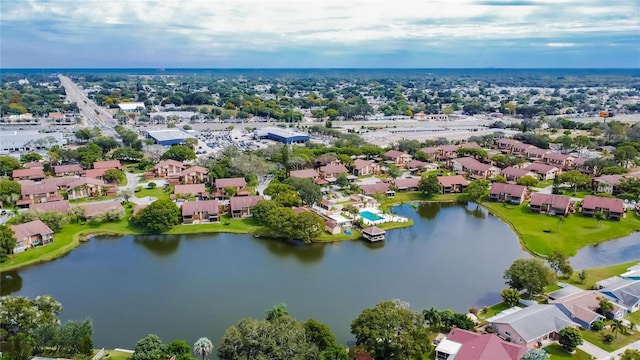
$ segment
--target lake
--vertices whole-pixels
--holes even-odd
[[[181,236],[141,236],[95,237],[59,260],[2,275],[2,292],[31,297],[48,293],[60,301],[65,308],[61,318],[82,320],[87,317],[93,319],[95,347],[133,348],[137,340],[153,332],[167,342],[179,337],[191,344],[199,337],[207,336],[217,345],[225,329],[246,317],[263,317],[265,310],[278,303],[287,303],[290,315],[302,321],[312,317],[328,324],[341,342],[351,341],[350,323],[364,309],[384,300],[398,298],[410,303],[412,309],[419,311],[432,306],[464,312],[471,307],[479,307],[500,301],[500,292],[504,287],[503,272],[515,259],[530,256],[521,249],[517,238],[507,225],[474,204],[464,205],[417,204],[393,207],[393,212],[414,219],[414,227],[389,231],[384,244],[369,244],[361,240],[330,244],[301,245],[237,234],[208,234]]]

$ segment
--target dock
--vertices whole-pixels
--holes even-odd
[[[375,226],[371,226],[366,228],[362,230],[362,234],[364,238],[370,242],[374,242],[383,241],[385,238],[385,231]]]

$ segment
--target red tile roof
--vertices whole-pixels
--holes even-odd
[[[169,159],[167,160],[163,160],[161,161],[152,168],[154,169],[158,169],[166,166],[170,166],[179,167],[183,169],[186,167],[183,162],[176,161],[176,160]]]
[[[103,176],[106,171],[110,169],[89,169],[85,171],[85,176],[89,178],[93,178],[96,179]]]
[[[109,160],[105,161],[98,161],[93,163],[93,168],[96,169],[107,169],[116,168],[120,169],[121,165],[119,160]]]
[[[206,193],[206,189],[205,184],[190,184],[186,185],[175,185],[174,190],[174,194],[197,194]]]
[[[496,141],[497,144],[508,145],[513,145],[519,143],[521,143],[517,140],[505,138],[503,138]]]
[[[70,203],[66,200],[61,200],[59,201],[50,201],[41,203],[31,204],[29,208],[40,211],[45,211],[68,212],[70,209]]]
[[[514,197],[522,197],[527,189],[527,186],[509,184],[499,183],[493,183],[491,187],[490,194],[500,194],[504,193]]]
[[[400,157],[403,155],[405,155],[406,154],[402,152],[397,150],[390,150],[386,152],[385,151],[384,156],[387,158],[391,159],[395,159]]]
[[[220,178],[215,180],[215,186],[217,189],[229,187],[237,188],[241,188],[246,187],[246,182],[244,178],[242,177],[239,177],[235,178]]]
[[[93,202],[83,203],[79,204],[85,209],[85,215],[88,219],[98,214],[103,213],[109,210],[114,209],[120,209],[124,210],[119,200],[114,200],[107,202],[99,202],[91,203]]]
[[[72,182],[67,185],[67,188],[70,190],[80,186],[86,185],[103,186],[109,186],[111,185],[107,184],[102,180],[86,177],[81,177],[83,178],[79,178]]]
[[[546,173],[554,169],[558,170],[558,168],[557,167],[541,163],[533,163],[524,168],[525,169],[539,174]]]
[[[482,163],[475,159],[471,157],[465,157],[461,158],[457,158],[450,161],[454,161],[460,164],[465,168],[470,169],[475,171],[484,172],[488,171],[492,166],[491,165]]]
[[[379,183],[369,184],[364,184],[360,185],[360,187],[365,195],[372,195],[379,192],[383,192],[383,193],[389,190],[390,185],[391,184],[382,182],[377,182]]]
[[[200,166],[193,166],[186,169],[181,173],[184,175],[188,175],[192,173],[197,173],[208,174],[208,169],[205,168]]]
[[[459,175],[456,175],[452,176],[438,176],[437,178],[440,184],[444,187],[450,187],[454,185],[458,185],[467,186],[468,182],[463,176]]]
[[[56,187],[61,188],[65,188],[71,183],[78,179],[77,177],[73,176],[64,176],[62,177],[55,177],[44,179],[42,183],[45,184],[54,184]]]
[[[57,192],[58,188],[55,184],[49,183],[35,184],[37,183],[21,183],[21,195],[24,196],[34,195],[38,194],[55,193]]]
[[[24,168],[44,168],[44,162],[34,161],[32,162],[28,162],[24,164],[23,165]]]
[[[414,177],[410,178],[399,178],[394,180],[394,185],[400,189],[411,188],[417,188],[420,180],[421,179],[417,177]]]
[[[440,149],[441,148],[437,146],[434,146],[430,147],[426,147],[419,150],[420,151],[426,154],[433,154],[437,153]]]
[[[385,231],[375,226],[371,226],[364,229],[362,231],[363,234],[367,234],[373,236],[378,235],[385,234]]]
[[[501,174],[506,176],[517,177],[521,177],[529,175],[531,175],[532,172],[528,170],[523,169],[514,167],[508,167],[501,170]]]
[[[367,160],[361,159],[358,159],[354,160],[353,166],[356,170],[360,170],[368,166],[373,164],[372,162]]]
[[[260,200],[264,200],[264,196],[243,196],[241,197],[234,197],[230,199],[230,203],[231,211],[239,211],[243,208],[255,206]]]
[[[19,241],[32,236],[37,235],[53,234],[53,231],[45,224],[39,220],[35,220],[33,221],[17,225],[12,225],[11,228],[14,233],[14,237]]]
[[[183,216],[192,215],[199,212],[206,212],[210,214],[219,214],[219,204],[217,200],[207,200],[205,201],[189,201],[182,204],[181,212]]]
[[[624,204],[623,200],[614,198],[609,198],[593,196],[585,196],[582,202],[582,209],[595,209],[597,208],[606,209],[613,212],[622,213],[624,212]]]
[[[53,169],[55,174],[74,173],[79,173],[83,172],[83,170],[80,164],[70,164],[66,165],[62,165],[54,166]]]
[[[604,175],[593,179],[597,182],[604,182],[614,186],[618,186],[625,177],[622,175]]]
[[[15,178],[21,178],[25,177],[34,178],[44,178],[44,173],[43,168],[29,168],[27,169],[17,169],[13,170],[12,177]]]
[[[571,156],[564,154],[562,154],[554,153],[551,152],[546,154],[543,157],[543,159],[548,160],[561,161],[565,161],[568,159],[572,158]]]
[[[528,350],[526,346],[508,342],[501,340],[496,334],[480,334],[457,328],[453,328],[447,336],[448,340],[462,344],[458,352],[455,356],[456,360],[519,360]]]
[[[525,150],[525,154],[530,155],[537,155],[539,156],[544,155],[550,152],[550,150],[546,149],[541,149],[537,147],[533,146],[531,146]]]
[[[549,194],[533,193],[530,203],[531,205],[540,206],[544,204],[551,204],[552,207],[558,209],[566,209],[569,205],[571,200],[568,196],[553,194]]]
[[[320,166],[320,171],[324,173],[325,174],[330,175],[342,173],[347,173],[348,169],[343,165],[341,164],[337,164],[339,165],[328,165],[321,167]]]
[[[429,163],[413,159],[406,164],[408,168],[417,168],[429,165]]]
[[[290,172],[290,177],[299,178],[310,178],[315,179],[318,175],[317,171],[313,169],[304,169],[302,170],[295,170]]]

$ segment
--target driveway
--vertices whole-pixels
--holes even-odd
[[[138,180],[139,176],[140,175],[128,172],[125,172],[125,173],[127,180],[127,185],[119,187],[119,191],[128,190],[134,191],[138,184]]]
[[[604,350],[589,342],[583,340],[583,344],[578,346],[578,348],[590,355],[596,359],[610,359],[610,353]]]

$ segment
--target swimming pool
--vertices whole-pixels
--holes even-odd
[[[361,213],[360,211],[360,216],[370,221],[375,221],[384,220],[384,218],[376,214],[369,211],[362,211]]]

